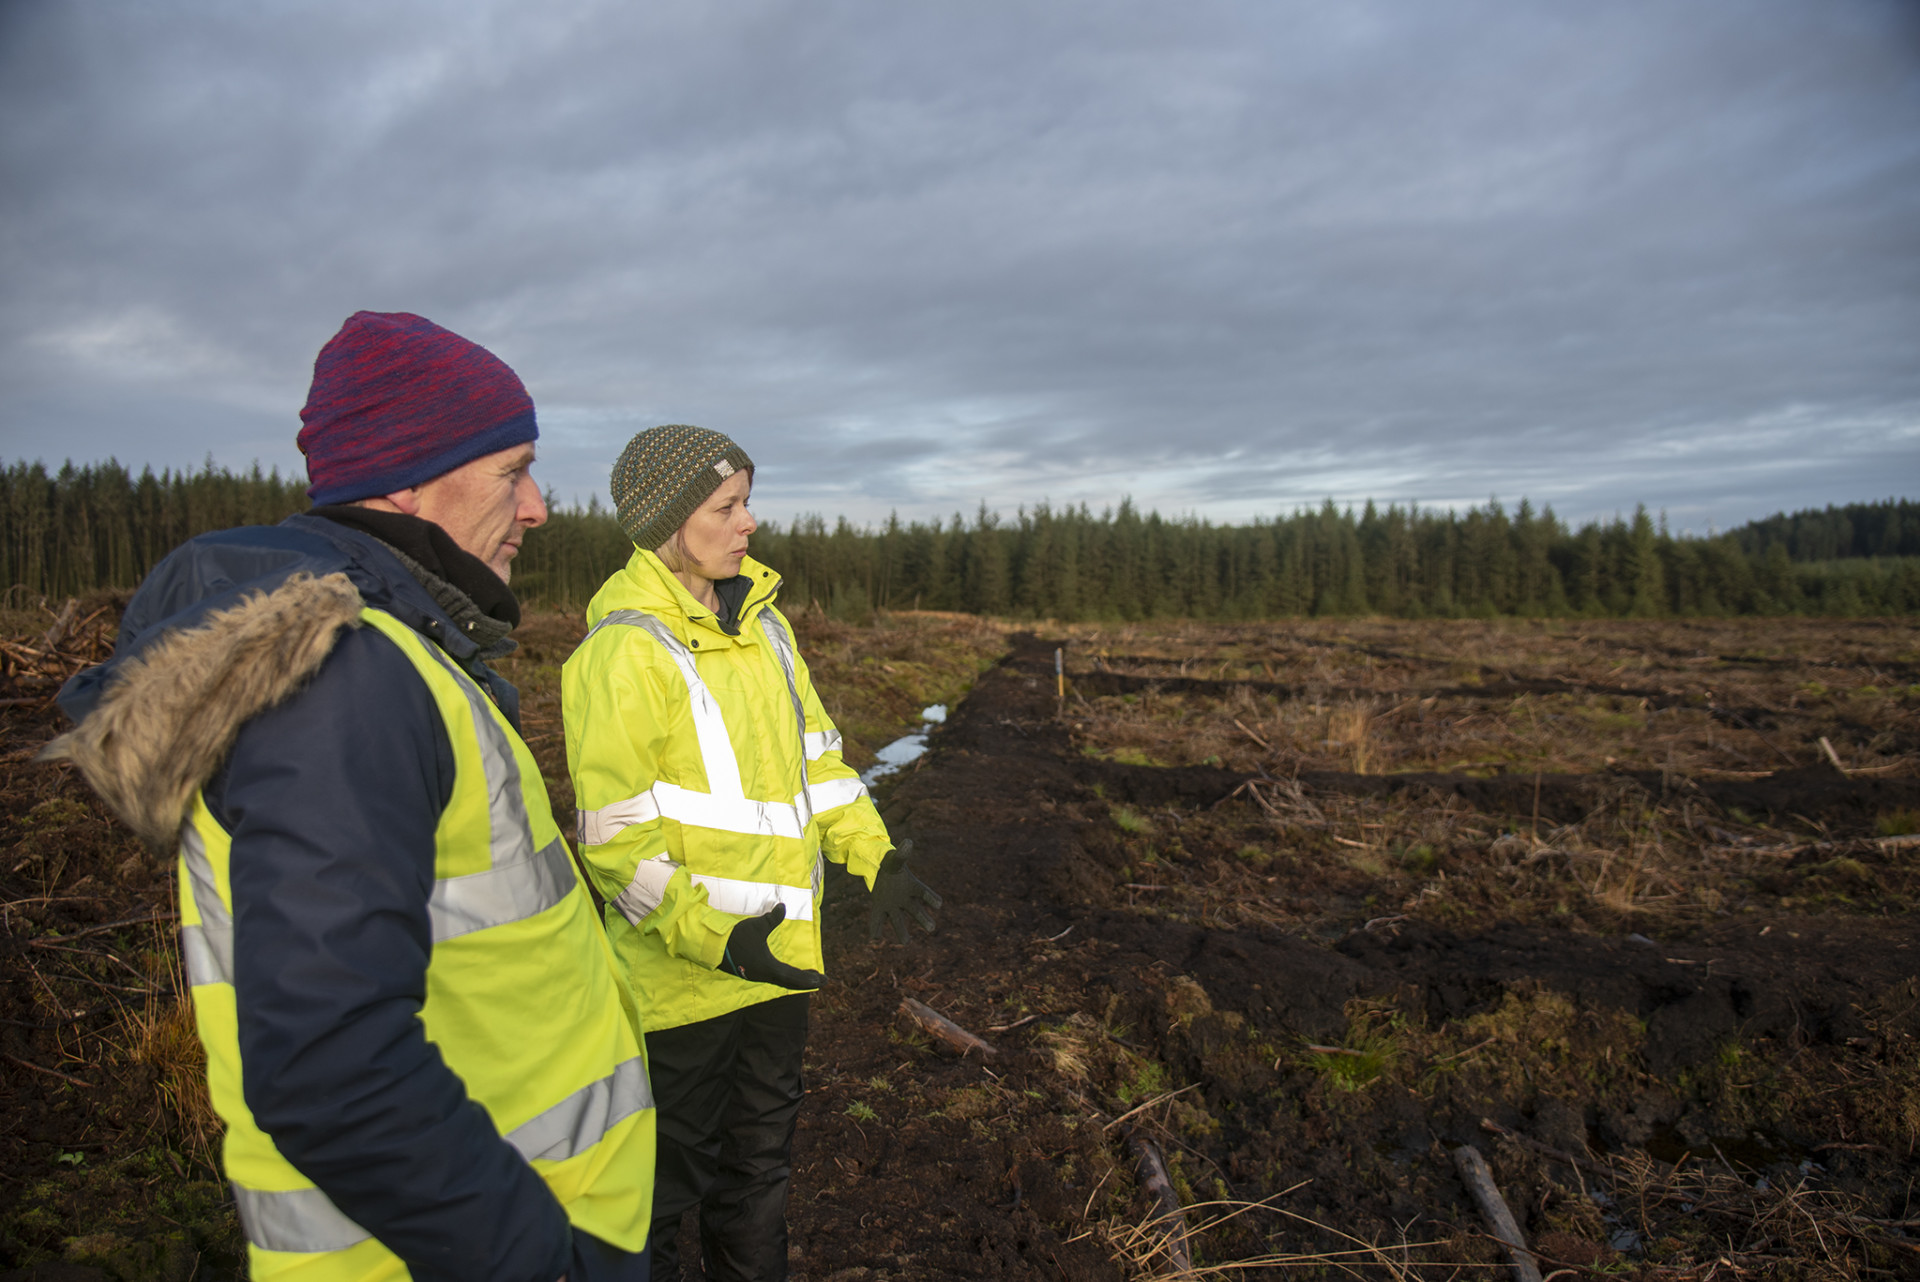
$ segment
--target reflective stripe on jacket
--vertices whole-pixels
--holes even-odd
[[[407,656],[441,715],[455,758],[454,789],[435,830],[434,884],[427,910],[433,944],[419,1020],[442,1056],[503,1137],[544,1180],[574,1225],[613,1245],[638,1251],[650,1219],[653,1141],[652,1101],[631,1000],[547,805],[545,788],[529,750],[490,699],[433,644],[387,613],[363,608],[359,617]],[[198,796],[182,831],[179,886],[183,947],[214,1105],[226,1124],[223,1157],[247,1239],[253,1276],[330,1282],[407,1276],[404,1265],[289,1163],[256,1124],[245,1100],[236,997],[230,837]]]
[[[608,904],[607,920],[617,954],[629,970],[648,1030],[677,1027],[782,995],[787,991],[714,970],[738,920],[786,904],[786,919],[769,940],[776,957],[799,968],[823,968],[818,912],[823,856],[869,881],[892,844],[858,774],[842,760],[839,734],[821,705],[787,622],[773,606],[779,576],[749,557],[741,568],[752,584],[740,612],[738,635],[728,635],[651,551],[636,550],[626,567],[603,586],[589,607],[590,634],[563,667],[563,709],[583,857]]]

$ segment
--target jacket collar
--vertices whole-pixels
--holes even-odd
[[[521,609],[509,586],[490,565],[457,544],[441,526],[418,516],[349,503],[319,506],[307,513],[374,536],[395,553],[412,574],[428,587],[433,596],[467,632],[466,617],[479,613],[493,620],[492,634],[503,637],[520,623]]]
[[[783,580],[775,571],[749,556],[743,560],[741,574],[749,583],[740,612],[737,636],[722,629],[712,611],[696,600],[653,551],[636,548],[625,567],[606,582],[588,607],[590,625],[616,609],[634,609],[657,617],[693,648],[756,644],[757,628],[753,625],[757,615],[773,601]]]
[[[429,586],[421,581],[390,545],[370,533],[329,520],[300,514],[281,522],[283,527],[316,536],[332,544],[349,563],[342,566],[360,589],[364,603],[394,616],[411,628],[430,637],[463,666],[473,666],[482,644],[462,628]]]

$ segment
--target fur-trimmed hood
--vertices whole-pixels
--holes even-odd
[[[479,661],[478,648],[383,543],[368,535],[316,518],[297,516],[275,527],[247,527],[193,539],[157,566],[126,609],[114,658],[79,674],[61,691],[60,704],[79,725],[50,743],[38,759],[72,761],[103,800],[146,841],[159,849],[172,846],[195,794],[220,768],[243,724],[298,692],[331,652],[342,630],[356,625],[363,604],[386,610],[431,639],[492,692],[510,719],[517,721],[517,693]]]
[[[346,574],[337,572],[321,577],[297,572],[275,589],[244,597],[240,604],[208,614],[202,626],[169,632],[118,667],[113,683],[81,725],[51,742],[38,759],[72,761],[100,797],[148,844],[163,848],[175,840],[195,793],[218,770],[242,724],[296,692],[330,652],[341,627],[356,626],[363,599]]]

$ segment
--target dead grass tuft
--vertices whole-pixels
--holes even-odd
[[[1442,1239],[1374,1242],[1308,1216],[1273,1205],[1305,1185],[1295,1185],[1259,1201],[1226,1198],[1197,1202],[1182,1208],[1182,1223],[1154,1209],[1136,1220],[1110,1219],[1099,1226],[1114,1258],[1135,1276],[1160,1282],[1194,1282],[1243,1276],[1258,1270],[1283,1269],[1313,1276],[1383,1277],[1401,1282],[1412,1282],[1424,1276],[1422,1269],[1439,1266],[1450,1275],[1459,1272],[1461,1264],[1419,1259],[1413,1254],[1449,1245]],[[1193,1262],[1183,1267],[1176,1263],[1176,1244],[1189,1252],[1235,1220],[1254,1216],[1271,1217],[1282,1223],[1263,1234],[1271,1239],[1294,1234],[1345,1244],[1331,1249],[1268,1250],[1235,1258]]]
[[[1098,1032],[1092,1020],[1083,1013],[1075,1012],[1064,1024],[1042,1029],[1038,1037],[1054,1071],[1074,1084],[1084,1084],[1089,1079],[1091,1043]]]
[[[192,1005],[175,955],[169,954],[175,997],[154,999],[144,1008],[122,1007],[117,1042],[123,1059],[150,1074],[152,1097],[161,1126],[195,1162],[218,1170],[218,1152],[223,1126],[211,1103],[207,1084],[205,1051],[198,1037]]]
[[[1354,701],[1335,708],[1329,716],[1327,739],[1336,750],[1345,754],[1353,772],[1357,774],[1366,774],[1372,757],[1370,738],[1372,716],[1370,708],[1364,702]]]
[[[1723,1160],[1711,1163],[1686,1159],[1672,1166],[1631,1150],[1610,1164],[1616,1175],[1604,1200],[1610,1203],[1611,1220],[1624,1226],[1660,1224],[1660,1238],[1642,1242],[1649,1262],[1718,1258],[1738,1270],[1769,1276],[1805,1276],[1851,1279],[1882,1272],[1891,1264],[1902,1275],[1920,1265],[1920,1249],[1905,1232],[1916,1224],[1871,1216],[1865,1197],[1839,1190],[1815,1188],[1806,1171],[1770,1177],[1753,1171],[1738,1171]]]

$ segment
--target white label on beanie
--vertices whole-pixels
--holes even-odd
[[[736,470],[732,464],[725,459],[721,459],[713,464],[713,468],[722,479],[730,477]]]

